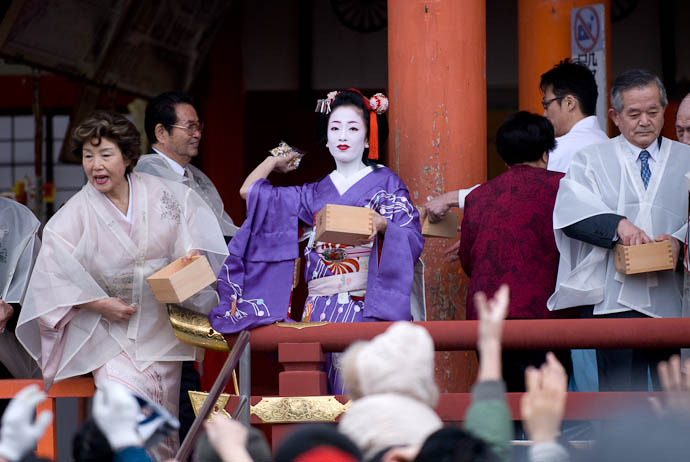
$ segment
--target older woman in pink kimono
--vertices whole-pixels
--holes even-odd
[[[227,251],[219,225],[212,211],[197,193],[183,185],[132,171],[140,154],[140,137],[135,127],[124,116],[99,110],[87,117],[74,131],[72,137],[73,152],[81,156],[88,183],[60,209],[45,227],[42,246],[29,286],[17,328],[18,338],[41,366],[47,383],[92,372],[97,388],[107,380],[117,381],[177,414],[181,361],[197,359],[200,352],[193,347],[179,342],[171,329],[165,307],[156,301],[144,279],[175,259],[205,251],[214,269],[218,269]],[[190,300],[192,306],[206,313],[216,302],[215,292],[209,289]],[[173,457],[178,442],[176,437],[153,449],[159,459]]]

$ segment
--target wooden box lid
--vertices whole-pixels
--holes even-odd
[[[427,216],[422,224],[422,235],[425,237],[431,237],[448,238],[452,239],[456,238],[458,233],[457,229],[459,224],[459,214],[448,211],[439,223],[430,223]],[[422,207],[417,207],[419,211]]]
[[[316,220],[315,241],[351,245],[356,245],[362,240],[367,238],[371,235],[373,228],[373,212],[370,208],[339,205],[332,204],[328,204],[316,214]]]
[[[668,240],[663,241],[644,244],[627,246],[620,244],[616,245],[614,249],[614,266],[619,273],[626,274],[636,274],[655,271],[670,270],[675,268],[675,264],[672,253],[671,244]]]
[[[148,277],[147,281],[156,299],[162,303],[180,303],[216,281],[216,276],[212,270],[205,256],[193,256],[187,263],[183,262],[183,257],[177,259],[157,272]]]

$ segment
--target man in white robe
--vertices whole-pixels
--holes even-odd
[[[625,276],[616,272],[611,251],[615,244],[634,245],[660,240],[670,240],[675,262],[678,258],[681,242],[685,235],[688,205],[684,175],[690,168],[690,148],[660,136],[667,99],[664,87],[659,78],[646,71],[632,70],[622,74],[613,82],[609,115],[622,134],[607,142],[591,146],[576,153],[560,186],[554,211],[554,224],[556,240],[561,255],[556,290],[547,304],[551,310],[591,304],[593,316],[616,317],[681,317],[682,273],[673,270]],[[600,390],[647,390],[648,372],[656,386],[656,362],[669,353],[629,350],[597,350]]]
[[[40,246],[40,240],[37,235],[40,223],[33,213],[26,207],[11,199],[0,197],[0,378],[41,378],[40,369],[37,364],[19,343],[14,335],[14,328],[30,277],[34,262]]]
[[[166,92],[152,99],[147,105],[145,117],[145,131],[154,152],[140,157],[134,170],[182,183],[196,191],[213,210],[223,233],[227,240],[234,235],[238,228],[224,209],[223,202],[216,188],[209,178],[199,169],[191,164],[191,160],[198,155],[199,145],[204,125],[200,121],[190,96],[181,92]]]
[[[199,145],[202,134],[203,127],[190,96],[182,92],[166,92],[155,97],[147,105],[145,116],[145,130],[154,152],[150,154],[141,156],[134,170],[182,183],[194,190],[200,195],[214,212],[227,243],[238,228],[224,209],[223,202],[216,188],[208,177],[199,169],[191,164],[191,160],[198,155]],[[183,362],[180,401],[181,441],[184,437],[195,418],[187,390],[197,391],[201,389],[200,376],[192,362]]]

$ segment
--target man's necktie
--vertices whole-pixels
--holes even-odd
[[[649,165],[649,159],[650,155],[648,151],[644,150],[640,153],[639,157],[641,164],[641,168],[640,172],[641,176],[645,189],[647,189],[649,181],[651,177],[651,171]]]

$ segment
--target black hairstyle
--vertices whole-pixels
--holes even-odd
[[[83,424],[73,439],[72,454],[75,462],[108,462],[113,461],[114,453],[108,441],[93,419],[89,418]]]
[[[137,163],[141,153],[140,135],[134,124],[121,114],[111,111],[99,110],[91,113],[74,128],[71,137],[71,151],[74,156],[79,158],[83,157],[83,145],[96,139],[95,147],[100,145],[102,138],[107,139],[117,145],[121,152],[123,158],[131,162],[126,168],[126,173],[131,173]]]
[[[147,105],[145,112],[145,131],[149,141],[153,146],[157,141],[155,133],[155,128],[158,124],[162,124],[166,130],[170,133],[174,124],[178,121],[175,109],[175,106],[179,104],[188,104],[194,107],[194,103],[192,99],[187,93],[176,91],[169,91],[161,94],[153,98]]]
[[[341,106],[353,106],[361,111],[366,133],[368,140],[370,127],[370,119],[369,110],[366,106],[362,97],[358,92],[351,90],[339,91],[330,106],[331,111],[327,114],[321,114],[317,123],[317,137],[319,145],[324,146],[327,141],[327,136],[328,122],[333,111]],[[388,136],[389,130],[387,119],[385,114],[376,114],[377,120],[379,152],[379,158],[381,155],[383,146]],[[365,147],[362,157],[362,160],[365,165],[376,167],[378,161],[368,159],[369,149]]]
[[[474,436],[470,433],[453,426],[449,426],[436,431],[427,438],[416,457],[414,462],[494,462],[496,458],[489,445],[483,440]]]
[[[550,121],[544,117],[525,111],[521,111],[507,117],[499,127],[496,138],[497,149],[500,156],[508,166],[521,163],[537,161],[541,158],[544,152],[549,152],[555,148],[554,128]]]
[[[356,458],[356,460],[363,460],[361,452],[355,444],[345,435],[339,432],[334,424],[309,424],[294,431],[285,438],[277,450],[275,457],[275,462],[289,462],[294,460],[299,456],[308,452],[316,448],[324,446],[337,449]]]
[[[555,97],[562,98],[568,95],[575,97],[579,102],[581,112],[586,116],[590,116],[596,114],[596,106],[598,95],[598,90],[594,75],[590,69],[581,63],[573,63],[567,58],[545,73],[541,75],[540,88],[543,93],[550,87]]]
[[[617,77],[612,83],[611,88],[610,100],[611,106],[615,111],[619,113],[623,111],[623,93],[628,90],[634,88],[642,88],[654,83],[659,91],[660,103],[662,107],[667,107],[668,101],[666,91],[664,86],[658,76],[646,70],[640,69],[633,69],[624,72]]]

